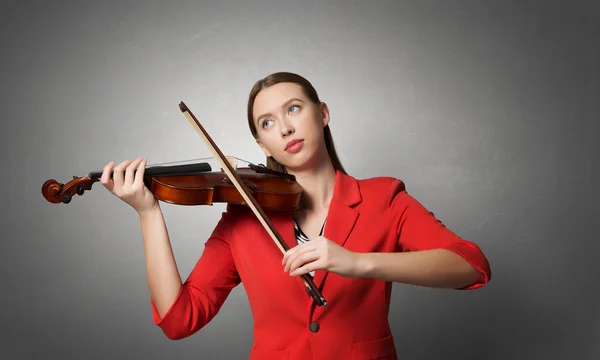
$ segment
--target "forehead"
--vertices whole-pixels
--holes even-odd
[[[254,117],[255,119],[262,114],[277,110],[283,103],[292,98],[297,98],[307,102],[306,97],[301,86],[294,83],[279,83],[261,90],[256,97],[254,102],[253,109]]]

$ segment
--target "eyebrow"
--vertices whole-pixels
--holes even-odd
[[[284,108],[285,107],[291,103],[295,101],[297,101],[304,102],[300,99],[296,98],[292,98],[283,103],[280,107],[280,108]],[[268,116],[272,116],[272,114],[270,113],[264,113],[259,116],[256,121],[257,123],[258,124],[262,118]]]

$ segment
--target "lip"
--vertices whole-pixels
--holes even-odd
[[[286,146],[285,149],[286,150],[290,147],[294,145],[303,141],[303,140],[298,139],[294,139],[294,140],[289,141]]]

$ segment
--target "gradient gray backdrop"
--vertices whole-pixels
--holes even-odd
[[[600,275],[599,134],[600,96],[598,7],[591,1],[419,1],[253,2],[245,1],[8,2],[2,8],[2,154],[9,164],[3,171],[5,181],[1,244],[0,357],[7,359],[246,359],[252,343],[252,320],[243,286],[236,287],[216,318],[197,334],[181,341],[170,341],[152,322],[140,230],[135,211],[98,185],[68,205],[52,205],[41,197],[40,186],[51,177],[63,182],[101,168],[108,162],[147,156],[150,164],[212,156],[208,149],[177,107],[180,100],[187,103],[226,154],[261,163],[265,157],[253,141],[246,124],[246,101],[252,83],[271,72],[295,71],[309,78],[330,107],[334,138],[347,171],[359,178],[383,175],[404,179],[410,192],[456,233],[480,245],[492,264],[493,278],[489,286],[474,292],[446,291],[395,284],[390,318],[400,359],[600,359]],[[187,278],[224,207],[162,206],[182,277]]]

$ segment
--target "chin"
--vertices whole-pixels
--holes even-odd
[[[285,165],[289,170],[294,171],[299,171],[309,169],[315,166],[317,162],[315,158],[307,156],[303,153],[302,156],[298,156],[293,158],[289,163]]]

